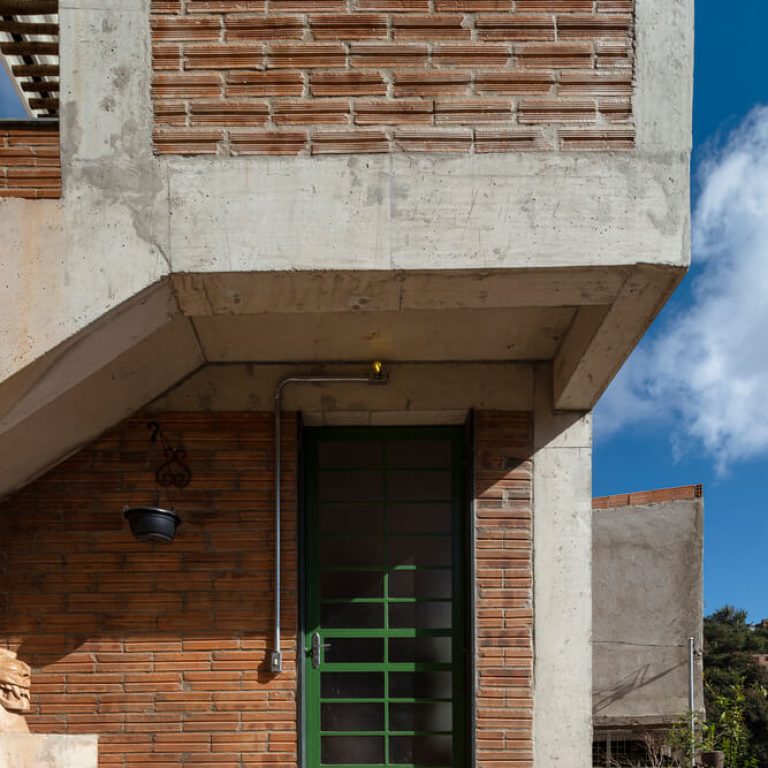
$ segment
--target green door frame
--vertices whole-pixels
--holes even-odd
[[[300,526],[302,595],[302,631],[299,639],[300,695],[300,736],[303,768],[320,768],[321,731],[320,714],[321,691],[320,684],[321,672],[405,672],[444,669],[447,665],[420,662],[390,663],[385,649],[384,663],[327,664],[324,649],[319,670],[312,663],[312,636],[320,628],[320,566],[318,561],[319,443],[326,441],[392,442],[441,440],[450,442],[451,460],[451,547],[452,621],[450,630],[410,629],[389,628],[387,617],[389,604],[417,600],[390,598],[387,589],[390,572],[414,566],[400,566],[384,571],[384,625],[376,628],[323,630],[322,638],[386,638],[445,635],[451,637],[452,705],[452,764],[438,768],[457,768],[468,765],[468,721],[472,706],[467,706],[466,695],[470,690],[471,654],[468,610],[470,594],[468,583],[470,517],[467,499],[467,467],[469,461],[466,430],[462,427],[331,427],[327,428],[305,428],[302,432],[301,479],[302,498]],[[390,765],[389,758],[389,674],[383,674],[385,689],[378,700],[384,704],[384,726],[382,730],[354,732],[362,735],[384,735],[384,766]],[[398,768],[425,764],[390,763]],[[396,731],[403,735],[417,735],[419,731]],[[397,703],[408,703],[413,699],[397,698]],[[356,768],[359,763],[349,763],[350,768]],[[356,565],[352,570],[365,570]]]

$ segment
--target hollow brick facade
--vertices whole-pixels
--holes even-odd
[[[58,198],[61,194],[61,168],[59,144],[59,129],[57,123],[38,122],[0,124],[0,197],[45,198]]]
[[[155,151],[162,154],[269,155],[410,152],[505,152],[525,150],[628,150],[634,147],[633,105],[633,0],[158,0],[153,0],[151,18],[154,74]]]

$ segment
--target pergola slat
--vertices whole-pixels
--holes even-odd
[[[37,35],[58,36],[59,32],[59,28],[58,24],[52,23],[9,21],[0,20],[0,31],[18,35]]]
[[[58,13],[58,0],[0,0],[0,15],[23,14],[21,15],[44,14],[54,14]]]
[[[60,89],[58,81],[36,82],[29,82],[25,81],[20,84],[22,88],[25,92],[40,93],[58,92]]]
[[[59,109],[59,98],[29,98],[29,107],[34,110],[44,110],[55,111]]]
[[[23,65],[16,65],[12,66],[12,72],[15,77],[59,77],[59,66],[54,64],[33,64],[31,65],[25,64]]]
[[[0,43],[0,52],[7,55],[22,56],[28,55],[32,56],[37,55],[42,56],[47,55],[54,56],[58,55],[59,51],[58,43],[40,42],[31,41],[27,42],[8,42]]]

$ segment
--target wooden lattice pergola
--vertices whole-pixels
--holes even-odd
[[[8,71],[30,116],[36,118],[56,118],[59,113],[59,43],[58,0],[0,0],[0,59]]]

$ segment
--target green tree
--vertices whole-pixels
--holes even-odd
[[[737,735],[728,744],[728,750],[738,750],[742,757],[753,756],[761,768],[768,768],[768,700],[765,695],[768,688],[768,670],[757,663],[754,657],[758,654],[768,654],[768,627],[751,627],[747,622],[747,613],[730,606],[725,606],[704,619],[704,645],[705,699],[708,721],[730,727]]]

